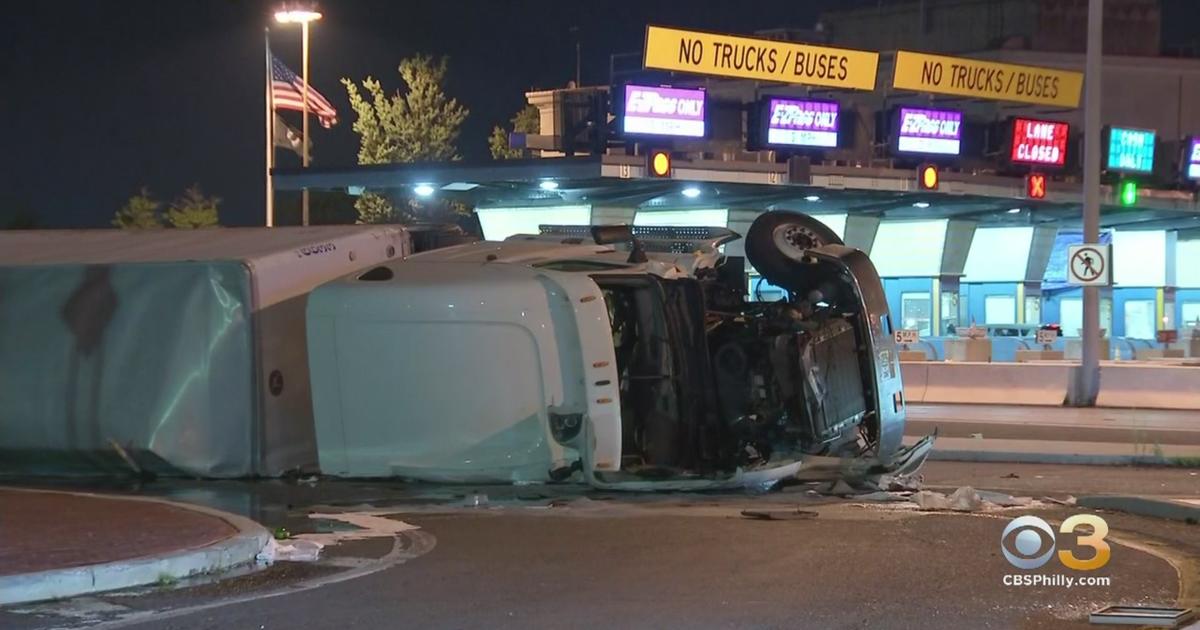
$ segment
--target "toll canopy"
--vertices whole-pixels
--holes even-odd
[[[366,266],[410,253],[408,233],[400,226],[333,226],[300,228],[225,228],[208,230],[96,231],[17,231],[0,233],[0,392],[0,472],[72,474],[119,467],[211,477],[269,476],[316,467],[305,338],[306,294],[316,285]]]

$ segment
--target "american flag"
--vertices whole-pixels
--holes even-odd
[[[316,115],[321,125],[327,128],[337,123],[337,112],[329,102],[316,90],[306,85],[304,81],[272,54],[271,58],[272,66],[272,96],[274,108],[303,111],[304,107],[302,90],[307,90],[308,96],[308,108],[310,112]]]

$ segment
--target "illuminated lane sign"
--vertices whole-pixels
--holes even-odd
[[[839,112],[838,102],[769,98],[767,102],[766,121],[766,144],[774,146],[817,147],[831,148],[838,146]]]
[[[705,90],[626,85],[622,129],[627,134],[670,136],[701,138],[705,136]]]
[[[1194,180],[1200,180],[1200,136],[1190,136],[1185,144],[1186,152],[1182,162],[1184,166],[1184,175],[1187,179]]]
[[[1084,75],[1079,72],[1048,68],[1001,63],[969,58],[925,54],[901,50],[897,51],[892,86],[899,89],[986,99],[1078,108]]]
[[[718,76],[864,90],[875,90],[879,53],[789,42],[649,26],[646,33],[643,61],[644,68],[686,72]]]
[[[897,114],[895,147],[898,152],[944,155],[956,155],[960,154],[962,113],[958,111],[900,107]]]
[[[1131,173],[1152,173],[1153,165],[1155,146],[1155,132],[1151,130],[1111,127],[1108,134],[1106,166],[1107,170]]]
[[[1065,162],[1069,129],[1069,123],[1021,118],[1015,118],[1012,123],[1012,141],[1010,160],[1015,163],[1039,165],[1063,166]]]

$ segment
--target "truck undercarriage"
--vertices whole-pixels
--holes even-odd
[[[811,455],[878,457],[885,464],[900,436],[890,435],[890,450],[880,450],[881,428],[904,414],[894,357],[885,329],[891,329],[879,289],[864,296],[858,282],[880,284],[872,268],[868,277],[860,278],[837,256],[851,250],[820,224],[805,215],[780,212],[750,229],[747,256],[771,282],[788,290],[786,299],[776,302],[748,301],[738,279],[744,276],[741,269],[702,269],[693,277],[669,279],[656,276],[594,275],[608,307],[617,359],[623,439],[621,473],[642,479],[705,477],[780,465]],[[740,259],[724,259],[723,264],[741,266]],[[880,391],[883,385],[895,385],[893,392]]]

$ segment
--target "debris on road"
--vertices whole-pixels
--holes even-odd
[[[316,541],[299,539],[288,543],[281,543],[273,537],[256,557],[258,563],[270,565],[277,561],[314,562],[319,559],[320,552],[325,545]]]
[[[1031,505],[1032,499],[1028,497],[1015,497],[1011,495],[993,491],[979,490],[977,493],[979,497],[984,503],[1004,507],[1021,507]]]
[[[864,501],[883,502],[901,502],[910,500],[911,493],[901,492],[878,491],[856,496],[855,499]]]
[[[958,489],[949,496],[939,492],[923,490],[912,495],[911,499],[921,510],[958,511],[979,511],[984,504],[973,488],[965,486]]]
[[[741,511],[741,515],[745,518],[756,520],[802,520],[815,518],[819,515],[816,511],[797,510],[745,510]]]

